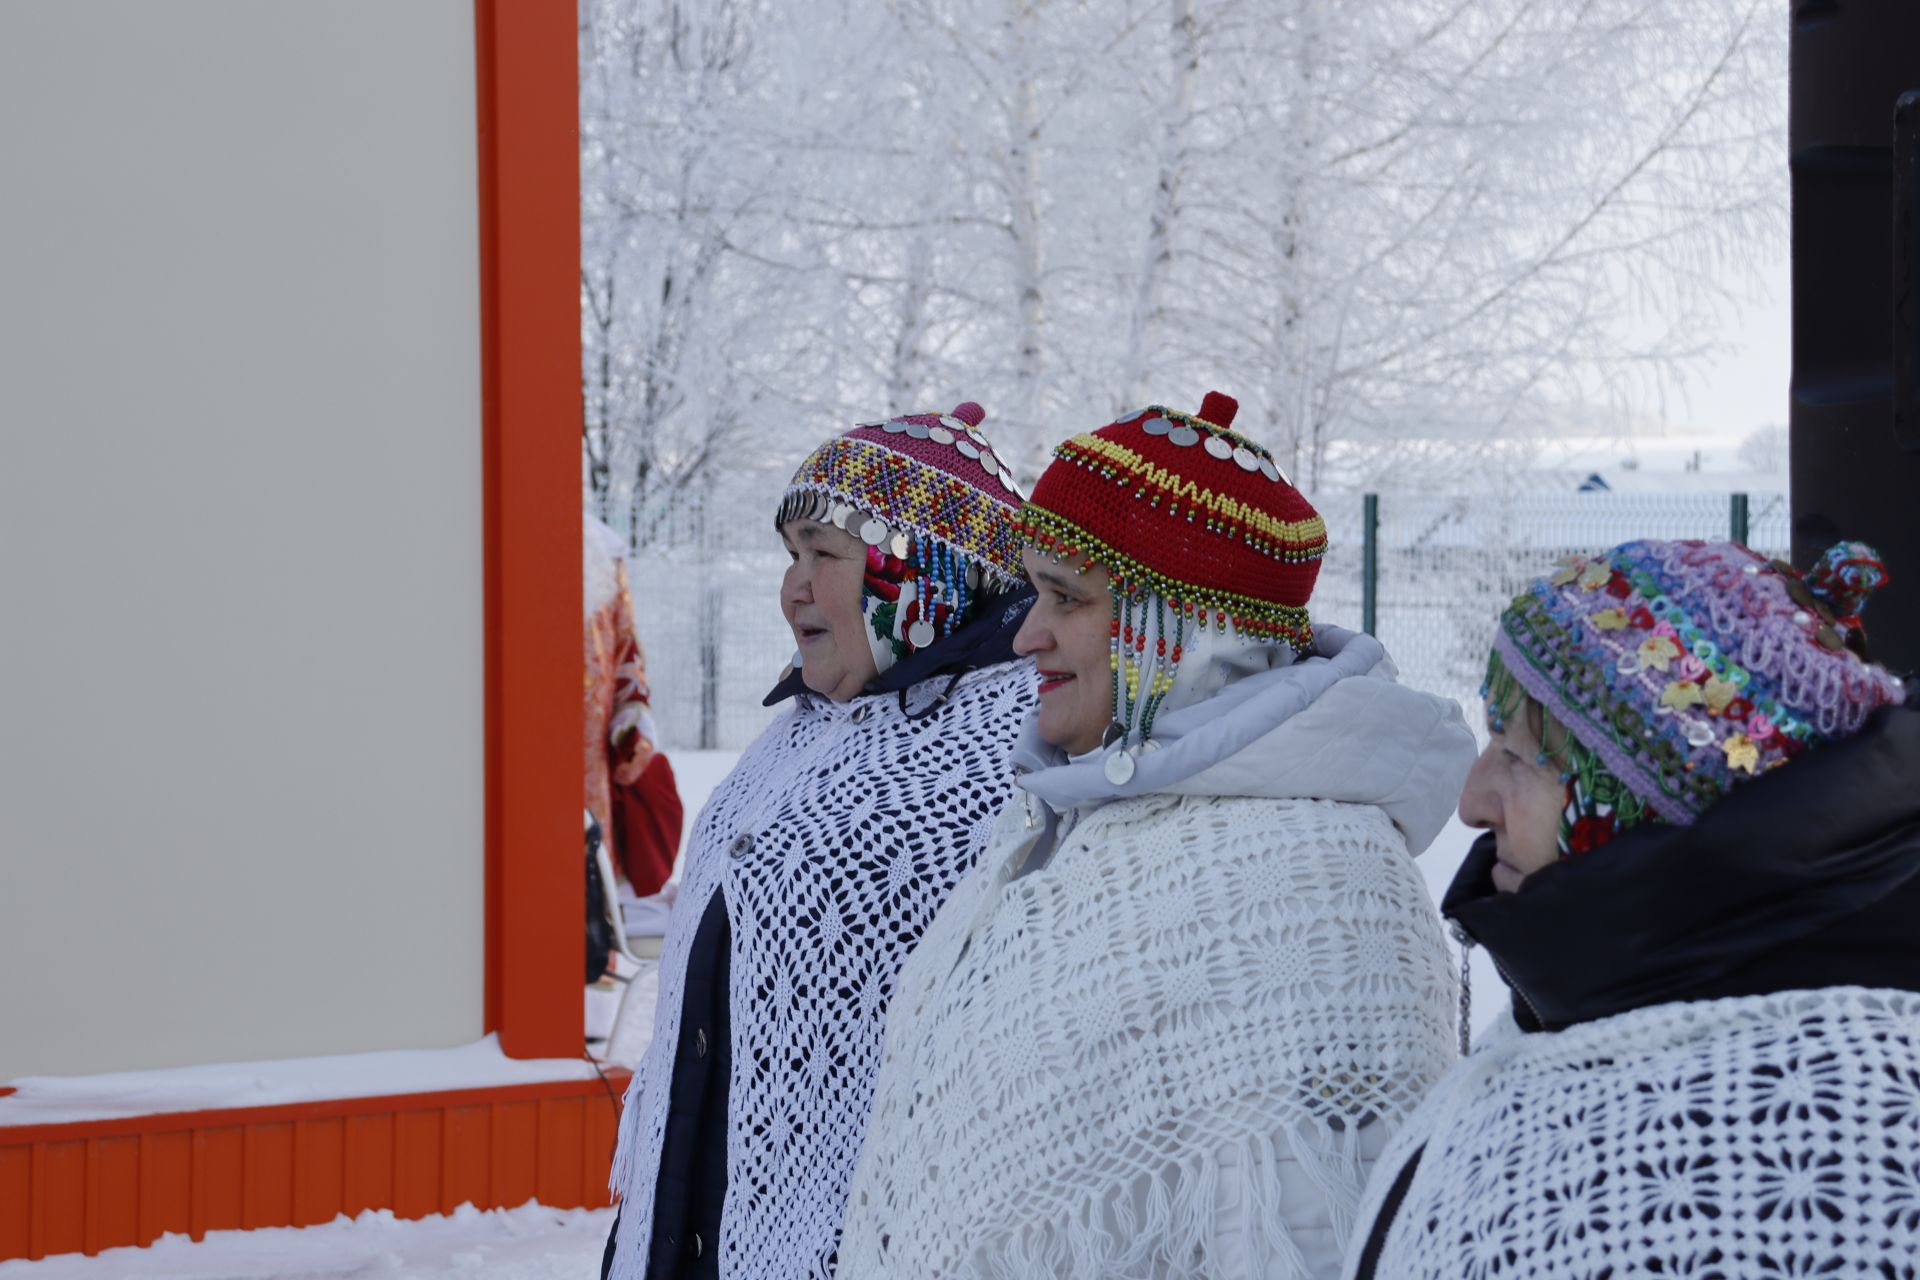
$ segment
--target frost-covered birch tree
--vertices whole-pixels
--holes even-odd
[[[857,418],[980,399],[1009,454],[1036,462],[1057,438],[1148,399],[1191,406],[1212,386],[1241,397],[1241,426],[1271,445],[1308,488],[1456,484],[1483,475],[1556,424],[1659,383],[1700,355],[1729,261],[1783,249],[1785,0],[828,0],[800,12],[767,0],[583,0],[583,467],[609,514],[657,513],[744,472],[776,476],[819,438]]]

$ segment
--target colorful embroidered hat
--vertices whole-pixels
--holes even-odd
[[[1650,540],[1626,543],[1599,556],[1569,558],[1555,573],[1532,583],[1500,617],[1491,664],[1538,701],[1626,792],[1626,805],[1679,825],[1689,824],[1731,789],[1811,748],[1853,734],[1874,709],[1901,701],[1901,682],[1848,647],[1866,596],[1887,577],[1870,547],[1848,542],[1832,549],[1805,575],[1736,544]]]
[[[1115,722],[1122,737],[1150,738],[1154,710],[1172,685],[1190,627],[1210,627],[1305,652],[1313,641],[1307,606],[1326,547],[1325,525],[1313,506],[1287,480],[1267,450],[1230,428],[1239,405],[1228,395],[1209,391],[1197,416],[1155,405],[1060,444],[1021,516],[1020,532],[1031,544],[1065,557],[1079,554],[1108,571],[1114,598]]]
[[[785,492],[776,517],[776,526],[801,517],[835,525],[867,545],[866,608],[879,668],[958,629],[972,614],[975,597],[1012,590],[1022,579],[1015,522],[1022,499],[1010,472],[978,429],[986,414],[978,404],[966,401],[948,414],[915,414],[858,426],[821,444],[799,467]]]
[[[1020,532],[1034,544],[1070,555],[1081,553],[1110,572],[1116,594],[1159,593],[1171,609],[1197,623],[1230,623],[1242,632],[1284,640],[1300,652],[1311,646],[1311,631],[1306,608],[1326,547],[1325,525],[1311,504],[1288,482],[1265,449],[1229,428],[1238,407],[1234,398],[1209,391],[1198,416],[1154,406],[1061,443],[1023,512]]]

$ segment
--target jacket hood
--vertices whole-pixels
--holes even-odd
[[[1630,829],[1599,849],[1554,863],[1527,877],[1515,893],[1498,893],[1489,879],[1496,852],[1491,834],[1476,842],[1444,898],[1443,912],[1488,950],[1515,991],[1515,1019],[1526,1029],[1554,1029],[1655,1004],[1844,985],[1920,990],[1920,951],[1911,943],[1920,890],[1920,705],[1879,710],[1858,734],[1807,753],[1728,794],[1687,827],[1654,822]]]
[[[1115,799],[1157,794],[1278,799],[1320,799],[1377,806],[1395,822],[1415,855],[1427,848],[1453,812],[1477,749],[1456,702],[1401,686],[1381,644],[1371,636],[1317,625],[1313,653],[1297,661],[1237,678],[1212,696],[1160,716],[1155,723],[1154,747],[1138,755],[1134,775],[1125,784],[1113,785],[1104,774],[1105,749],[1075,758],[1040,740],[1030,716],[1013,751],[1013,763],[1021,786],[1057,811]]]
[[[948,637],[899,661],[864,687],[860,696],[894,693],[938,676],[956,677],[973,670],[1017,660],[1012,642],[1037,595],[1029,585],[981,601],[972,620]],[[795,696],[810,693],[798,668],[789,668],[762,703],[770,707]]]

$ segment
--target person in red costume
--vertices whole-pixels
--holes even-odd
[[[583,553],[585,622],[585,805],[606,835],[615,865],[640,897],[656,894],[668,881],[679,842],[683,813],[670,765],[658,746],[658,732],[651,710],[644,649],[639,639],[623,561],[625,549],[613,531],[590,515],[584,523]]]

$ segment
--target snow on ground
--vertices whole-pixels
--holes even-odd
[[[91,1257],[71,1253],[36,1261],[0,1261],[0,1280],[288,1280],[344,1280],[363,1277],[396,1280],[430,1277],[486,1276],[487,1280],[588,1280],[598,1274],[605,1239],[613,1220],[614,1210],[555,1210],[531,1202],[516,1209],[482,1212],[464,1204],[451,1215],[399,1221],[388,1211],[373,1211],[312,1227],[209,1232],[201,1243],[172,1234],[146,1248],[116,1248]]]

